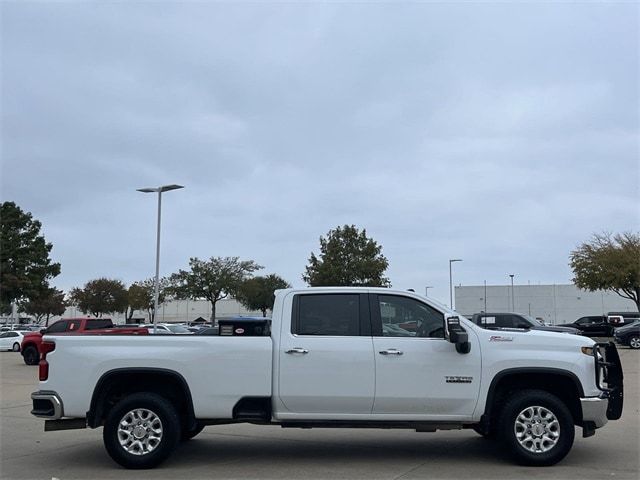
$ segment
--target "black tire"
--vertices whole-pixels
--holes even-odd
[[[143,392],[129,395],[116,404],[108,413],[103,430],[103,439],[107,452],[113,460],[125,468],[134,469],[145,469],[152,468],[158,465],[169,457],[177,445],[181,436],[180,418],[174,406],[165,398],[154,393]],[[122,422],[127,416],[132,421],[129,436],[133,441],[128,448],[133,449],[135,444],[141,445],[145,441],[153,443],[148,452],[139,454],[128,452],[125,446],[121,445],[119,432]],[[152,428],[151,423],[157,425],[160,421],[161,434],[158,440],[149,440],[144,431],[147,425],[143,417],[132,415],[135,411],[143,413],[150,412],[156,417],[146,415],[152,420],[148,426],[147,432]],[[133,437],[138,433],[145,436],[138,441]],[[123,437],[124,442],[128,437]],[[140,431],[136,432],[137,427]]]
[[[571,413],[565,404],[557,397],[545,391],[539,390],[523,390],[512,395],[504,406],[501,412],[499,426],[499,433],[501,438],[506,444],[514,458],[519,464],[533,466],[546,466],[555,464],[564,458],[570,450],[573,444],[575,433],[575,429]],[[527,442],[526,437],[520,441],[516,435],[516,428],[520,429],[520,424],[515,424],[520,414],[525,412],[529,409],[527,413],[539,412],[531,417],[531,424],[523,424],[525,429],[521,431],[523,435],[527,434],[526,426],[533,427],[529,436],[532,440]],[[541,436],[535,437],[535,431],[540,432]],[[555,423],[548,414],[555,416]],[[527,414],[519,419],[527,419]],[[532,451],[527,448],[535,449],[539,451]]]
[[[198,435],[200,433],[201,433],[205,426],[203,423],[197,422],[196,427],[190,430],[186,430],[184,429],[182,430],[181,439],[182,441],[186,441],[191,439]]]
[[[20,352],[20,344],[16,342],[13,345],[12,351],[15,352]]]
[[[631,349],[640,349],[640,336],[634,334],[629,337],[628,343]]]
[[[24,362],[28,365],[38,365],[40,356],[37,348],[33,345],[28,345],[22,352]]]

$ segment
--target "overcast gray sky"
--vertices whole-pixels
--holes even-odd
[[[298,287],[311,250],[318,252],[319,236],[341,224],[356,224],[381,244],[390,264],[388,275],[394,287],[425,290],[448,304],[448,258],[463,258],[455,267],[455,284],[506,284],[513,272],[517,283],[569,283],[568,252],[595,232],[639,230],[639,3],[299,3],[39,2],[2,2],[2,200],[13,200],[41,221],[63,273],[53,282],[64,290],[102,275],[130,282],[150,277],[154,272],[156,198],[134,189],[178,182],[187,188],[164,195],[161,275],[186,267],[189,257],[232,256],[253,259]]]

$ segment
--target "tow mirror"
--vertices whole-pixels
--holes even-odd
[[[446,317],[446,332],[448,341],[455,344],[457,352],[463,354],[469,353],[471,344],[468,340],[468,333],[465,331],[460,322],[460,318],[456,316]]]

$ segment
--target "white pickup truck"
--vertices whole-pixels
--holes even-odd
[[[622,370],[616,347],[576,335],[534,330],[485,330],[434,301],[411,292],[377,288],[342,287],[277,290],[270,328],[220,327],[220,336],[44,336],[40,366],[40,390],[32,394],[33,415],[46,419],[45,430],[103,427],[103,440],[108,453],[118,463],[129,468],[152,468],[168,457],[179,442],[196,436],[205,426],[242,422],[287,427],[404,428],[426,433],[441,429],[471,428],[485,437],[501,439],[518,462],[531,465],[551,465],[561,460],[573,445],[575,426],[581,427],[585,438],[622,413],[623,393]]]

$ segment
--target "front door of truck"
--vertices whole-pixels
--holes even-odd
[[[304,414],[321,418],[325,415],[335,418],[335,414],[371,414],[374,396],[375,375],[374,370],[374,359],[368,298],[367,293],[316,293],[312,294],[298,294],[293,298],[291,324],[283,320],[279,351],[278,397],[285,409],[282,413]]]
[[[410,415],[415,417],[439,419],[448,416],[459,418],[471,416],[475,408],[480,387],[481,363],[478,340],[475,335],[470,333],[471,351],[466,354],[457,353],[455,345],[445,340],[444,325],[444,314],[433,307],[415,298],[399,295],[371,294],[371,310],[373,322],[373,338],[376,368],[376,390],[373,414]]]

